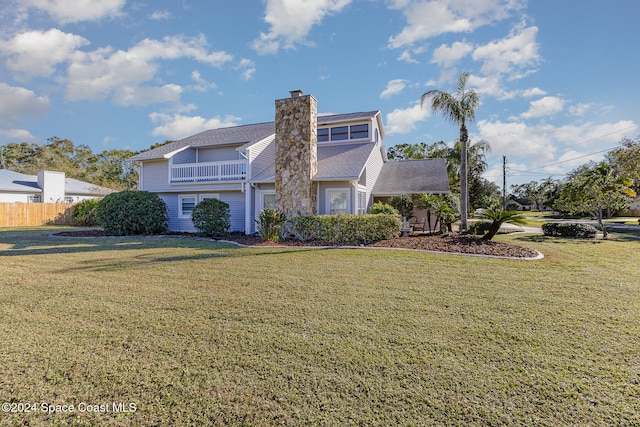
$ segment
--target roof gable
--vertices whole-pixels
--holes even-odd
[[[130,158],[129,160],[136,161],[160,159],[167,157],[171,157],[172,153],[178,152],[189,147],[202,147],[228,145],[238,144],[236,145],[251,144],[260,141],[275,133],[275,122],[261,123],[208,130],[155,148],[141,153]]]

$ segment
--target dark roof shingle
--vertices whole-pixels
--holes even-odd
[[[431,159],[396,161],[391,161],[384,164],[372,192],[373,196],[391,196],[403,194],[438,193],[446,193],[450,192],[445,159],[436,158]]]

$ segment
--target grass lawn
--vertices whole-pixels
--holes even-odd
[[[640,241],[578,241],[522,235],[499,236],[502,240],[533,247],[546,254],[542,261],[517,261],[402,251],[321,249],[241,249],[212,242],[180,238],[65,239],[48,237],[51,228],[0,230],[0,402],[36,404],[35,413],[0,413],[0,425],[118,426],[125,425],[542,425],[640,425]],[[50,405],[74,405],[74,412],[43,413]]]

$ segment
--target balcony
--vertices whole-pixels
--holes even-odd
[[[171,166],[169,179],[170,183],[199,183],[218,182],[241,181],[246,179],[247,164],[246,160],[237,160],[235,161],[211,162],[180,164],[175,164]]]

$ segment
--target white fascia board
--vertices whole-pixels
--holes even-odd
[[[187,145],[185,146],[168,153],[164,155],[163,154],[163,158],[168,159],[172,158],[174,155],[185,150],[192,147],[190,146],[192,145]]]
[[[379,131],[380,135],[380,142],[384,141],[386,137],[383,124],[382,116],[380,111],[378,111],[375,116],[374,119],[378,120],[377,121]]]

